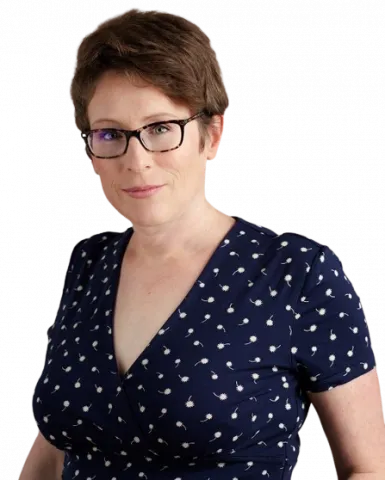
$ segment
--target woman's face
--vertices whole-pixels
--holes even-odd
[[[183,143],[178,149],[161,153],[150,152],[144,149],[137,138],[131,137],[125,155],[110,159],[92,158],[93,168],[100,177],[104,192],[108,200],[120,213],[134,224],[147,225],[161,224],[193,209],[203,207],[205,200],[204,188],[206,161],[215,157],[223,127],[223,116],[218,116],[220,128],[210,129],[210,139],[206,139],[206,148],[199,154],[199,137],[198,122],[194,120],[186,124]],[[190,112],[187,107],[175,103],[169,99],[159,90],[151,86],[135,86],[126,78],[114,72],[106,72],[100,79],[88,107],[88,114],[91,129],[112,127],[133,130],[152,122],[188,118],[197,112]],[[132,197],[121,189],[143,184],[164,185],[155,195],[138,199]],[[170,113],[157,116],[161,111]]]

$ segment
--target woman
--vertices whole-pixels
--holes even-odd
[[[189,480],[208,479],[290,479],[300,451],[299,433],[312,402],[318,412],[331,445],[339,478],[361,479],[361,473],[383,476],[385,441],[379,386],[369,332],[359,297],[344,272],[340,260],[330,248],[295,232],[279,234],[239,217],[226,215],[208,203],[204,194],[206,160],[214,159],[220,142],[228,99],[209,39],[197,26],[182,18],[165,13],[133,10],[106,22],[81,42],[71,89],[76,121],[95,172],[99,176],[108,201],[134,225],[122,233],[104,232],[79,241],[71,253],[57,317],[48,331],[48,344],[44,368],[33,395],[33,409],[40,433],[20,478],[107,479]]]

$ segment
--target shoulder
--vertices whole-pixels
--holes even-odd
[[[101,259],[110,251],[114,249],[123,240],[130,229],[123,232],[104,231],[82,239],[76,243],[72,250],[71,259],[71,263],[77,262],[77,264],[89,262],[88,264]]]
[[[244,232],[238,231],[238,237],[242,233],[245,241],[254,244],[250,247],[244,244],[245,251],[250,251],[253,259],[258,259],[258,268],[265,275],[265,279],[277,285],[282,282],[290,288],[292,301],[297,303],[303,289],[311,289],[313,283],[318,284],[320,278],[340,272],[344,276],[340,260],[330,247],[311,237],[302,233],[289,231],[279,234],[271,229],[242,219],[240,223],[240,228]]]
[[[286,232],[279,234],[271,229],[264,226],[255,224],[249,221],[241,219],[240,227],[246,228],[248,236],[255,234],[259,235],[259,244],[263,243],[266,250],[270,251],[272,255],[285,256],[290,258],[292,262],[299,261],[303,261],[312,262],[320,251],[321,250],[329,247],[315,239],[300,233],[294,232]]]
[[[302,234],[290,232],[286,232],[274,239],[275,251],[281,249],[282,255],[279,259],[282,266],[286,266],[290,262],[290,267],[289,272],[290,278],[296,285],[295,289],[297,302],[302,301],[304,296],[312,292],[312,299],[318,302],[322,301],[326,290],[326,294],[333,287],[340,290],[345,288],[345,284],[340,282],[343,279],[350,283],[340,259],[330,247]]]
[[[328,246],[318,241],[303,234],[292,232],[284,232],[273,239],[272,244],[278,253],[280,249],[287,258],[293,264],[293,268],[304,268],[304,272],[305,276],[312,270],[312,266],[319,260],[323,262],[326,254],[329,261],[329,256],[333,256],[335,260],[339,261],[332,249]]]
[[[91,252],[93,251],[97,252],[101,252],[120,240],[125,234],[127,231],[122,232],[104,231],[82,239],[75,245],[75,249],[79,250],[83,250],[87,252]]]
[[[310,258],[323,247],[325,246],[316,240],[307,236],[303,234],[292,232],[285,232],[278,235],[273,239],[272,244],[278,248],[286,248],[288,252],[300,257],[306,257]]]

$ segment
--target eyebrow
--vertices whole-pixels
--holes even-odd
[[[156,113],[148,115],[144,117],[142,117],[142,122],[146,122],[148,120],[157,118],[162,117],[171,117],[176,118],[178,117],[174,114],[169,112],[159,112],[161,113]],[[116,124],[120,124],[121,123],[116,120],[107,118],[102,118],[93,122],[92,125],[94,125],[101,122],[111,122]]]

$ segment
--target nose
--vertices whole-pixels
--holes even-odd
[[[141,143],[140,139],[132,135],[129,139],[126,151],[120,158],[126,168],[128,168],[131,170],[141,170],[148,167],[149,162],[151,161],[151,157],[150,153],[145,149]]]

